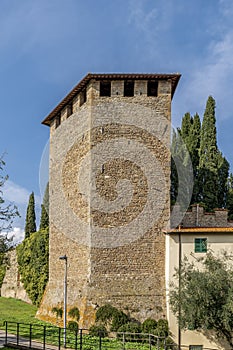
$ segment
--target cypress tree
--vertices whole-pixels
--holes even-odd
[[[233,220],[233,174],[231,173],[228,179],[227,188],[227,195],[226,206],[228,210],[228,218],[231,220]]]
[[[175,130],[173,129],[172,141],[171,146],[171,177],[170,175],[171,181],[170,194],[171,200],[171,204],[173,205],[175,204],[178,192],[178,175],[175,162],[177,154],[177,135]]]
[[[29,237],[31,233],[36,232],[36,224],[35,207],[34,192],[33,192],[30,194],[26,217],[25,232],[25,238],[27,238]]]
[[[225,156],[224,158],[222,154],[219,150],[218,155],[218,207],[221,208],[226,208],[227,195],[228,189],[228,185],[229,167],[230,167],[229,163],[226,159]]]
[[[218,153],[216,133],[215,103],[213,97],[209,96],[204,114],[201,131],[200,143],[199,158],[200,156],[199,165],[199,181],[200,199],[205,204],[206,210],[210,211],[218,206]]]
[[[189,151],[189,142],[190,134],[193,122],[193,120],[190,114],[191,113],[187,113],[183,116],[182,120],[181,129],[181,136]]]
[[[199,190],[199,174],[198,170],[199,164],[199,153],[200,143],[201,125],[200,118],[198,114],[196,113],[193,118],[193,123],[191,129],[190,128],[189,143],[188,147],[189,149],[190,155],[192,162],[193,169],[194,181],[193,193],[191,202],[192,204],[197,203],[200,201]]]
[[[49,182],[46,187],[46,189],[44,194],[43,203],[41,206],[41,211],[40,226],[40,230],[43,229],[47,228],[49,225]]]

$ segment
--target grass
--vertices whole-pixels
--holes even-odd
[[[3,323],[5,322],[3,321],[14,322],[29,324],[33,324],[33,339],[43,340],[43,327],[37,329],[36,325],[42,325],[51,326],[51,324],[41,321],[35,318],[37,307],[16,299],[0,297],[0,328],[4,328]],[[88,335],[83,335],[83,350],[99,350],[99,337],[92,337]],[[122,350],[122,342],[117,339],[104,338],[102,341],[103,349],[110,348],[114,350]],[[58,328],[54,326],[55,327],[48,327],[46,332],[46,336],[48,343],[57,344],[58,334]],[[149,350],[149,344],[134,343],[128,342],[124,345],[126,350],[134,349],[143,350]],[[73,332],[67,332],[67,343],[68,347],[74,348],[75,341],[75,337]],[[20,336],[28,337],[29,332],[28,329],[28,325],[24,330],[23,325],[20,328]],[[16,334],[16,325],[9,325],[9,333]],[[3,350],[11,350],[13,349],[5,347]],[[152,349],[156,349],[153,346]]]
[[[0,297],[0,321],[1,325],[4,321],[18,322],[27,323],[32,323],[43,324],[43,322],[36,319],[35,315],[37,311],[37,307],[34,306],[17,299]]]

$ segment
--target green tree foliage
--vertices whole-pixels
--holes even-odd
[[[180,271],[177,268],[174,276],[175,282],[171,285],[170,302],[172,310],[177,317],[181,329],[202,330],[214,330],[218,339],[225,339],[233,349],[232,333],[233,329],[233,309],[232,305],[233,295],[233,271],[229,264],[229,259],[225,253],[222,257],[215,257],[212,253],[208,253],[204,258],[198,260],[201,265],[199,268],[193,263],[188,262],[188,258],[184,258]]]
[[[17,247],[17,255],[19,267],[19,271],[21,276],[24,287],[34,305],[38,306],[39,305],[45,289],[48,278],[48,269],[49,247],[49,232],[48,227],[47,229],[33,233],[27,238],[19,245]]]
[[[27,209],[26,219],[25,228],[25,238],[28,238],[32,232],[33,233],[36,232],[36,220],[35,209],[35,205],[34,192],[32,192],[29,197],[29,201]]]
[[[74,307],[70,309],[68,313],[68,316],[73,319],[77,321],[78,322],[80,318],[80,313],[78,308],[76,307]]]
[[[103,338],[108,336],[108,334],[107,330],[105,326],[100,324],[101,325],[92,325],[89,330],[89,334],[92,336],[99,337],[101,336]]]
[[[200,179],[199,183],[200,187],[202,201],[208,211],[209,210],[218,207],[218,191],[215,190],[218,188],[218,159],[217,136],[216,129],[215,106],[215,101],[210,95],[207,101],[202,124],[199,154],[200,158],[199,163],[199,175]]]
[[[142,331],[145,333],[153,333],[153,332],[157,327],[157,321],[153,319],[149,318],[145,320],[142,324]]]
[[[111,331],[117,331],[119,327],[126,323],[130,320],[128,316],[123,312],[114,307],[109,304],[106,304],[98,309],[96,313],[96,323],[100,322],[106,325],[110,328]]]
[[[229,170],[230,166],[228,161],[226,159],[222,154],[221,152],[218,152],[218,163],[217,170],[218,186],[217,184],[218,191],[217,196],[218,194],[218,208],[226,208],[227,202],[228,182]]]
[[[189,113],[185,114],[182,120],[181,129],[177,129],[173,134],[171,152],[172,150],[171,173],[171,203],[174,204],[177,198],[177,194],[181,192],[181,197],[186,198],[187,194],[184,190],[192,179],[188,179],[189,173],[187,173],[187,161],[190,155],[193,171],[193,188],[191,202],[190,204],[198,203],[202,203],[207,211],[211,211],[215,208],[225,208],[227,204],[227,198],[228,188],[227,183],[229,171],[229,163],[219,150],[217,144],[215,109],[215,101],[210,95],[207,101],[202,124],[197,113],[192,118]],[[187,174],[183,176],[179,172],[183,168]],[[183,144],[184,142],[187,149],[186,153]],[[179,181],[181,176],[183,183]],[[180,200],[181,204],[184,199]],[[186,178],[187,183],[184,183]]]
[[[41,212],[40,225],[39,230],[41,230],[46,229],[49,225],[49,217],[44,205],[42,203],[41,208]]]
[[[192,203],[199,203],[201,199],[200,197],[199,190],[199,168],[198,170],[199,164],[199,154],[201,130],[201,125],[200,118],[198,114],[195,114],[193,118],[192,119],[192,125],[190,129],[190,133],[188,141],[189,141],[187,147],[190,154],[191,160],[192,162],[194,182],[192,198]]]
[[[4,161],[1,156],[0,161],[0,289],[4,278],[7,262],[5,257],[5,253],[9,250],[12,245],[12,239],[7,238],[7,234],[3,234],[2,232],[6,232],[10,230],[12,228],[12,224],[15,217],[19,216],[19,213],[16,206],[12,204],[11,203],[7,204],[6,203],[3,196],[3,188],[5,183],[8,179],[8,175],[4,175],[3,173],[5,165]]]
[[[41,206],[41,211],[40,226],[40,230],[47,228],[49,225],[49,183],[47,183],[46,189],[44,195],[43,202]]]
[[[231,173],[228,180],[227,187],[227,193],[226,206],[228,210],[228,216],[230,220],[233,220],[233,174]]]
[[[181,136],[182,133],[180,129],[177,129],[177,131],[173,130],[173,136],[171,148],[172,161],[171,162],[171,203],[174,204],[178,200],[180,206],[186,209],[189,204],[188,200],[192,195],[193,188],[192,185],[193,171],[190,157],[188,149]],[[178,192],[178,187],[179,189],[179,195]]]
[[[67,327],[67,329],[75,333],[78,332],[79,326],[78,328],[78,323],[75,321],[69,321]]]

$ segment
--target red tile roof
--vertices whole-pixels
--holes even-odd
[[[49,125],[51,120],[59,113],[60,113],[63,108],[72,101],[73,98],[88,84],[91,79],[102,80],[121,80],[128,79],[137,80],[135,79],[142,80],[171,80],[172,86],[172,97],[174,93],[179,80],[181,76],[179,73],[171,74],[154,74],[126,73],[98,74],[88,73],[67,95],[50,113],[42,122],[42,124]]]

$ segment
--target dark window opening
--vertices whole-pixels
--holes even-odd
[[[148,81],[147,90],[147,95],[150,96],[158,96],[158,82],[156,81]]]
[[[130,97],[134,96],[134,81],[125,81],[124,84],[124,96]]]
[[[71,104],[70,103],[67,107],[67,118],[71,115],[73,114],[73,105]]]
[[[100,96],[105,96],[110,97],[111,95],[111,82],[109,81],[100,81]]]
[[[203,253],[207,252],[207,238],[195,238],[195,253]]]
[[[203,346],[201,345],[189,345],[189,350],[202,350],[203,348]]]
[[[61,123],[61,115],[60,114],[56,116],[55,121],[55,128],[57,128]]]
[[[85,89],[81,92],[80,97],[80,108],[86,101],[86,97],[87,99],[86,93],[86,89]]]

